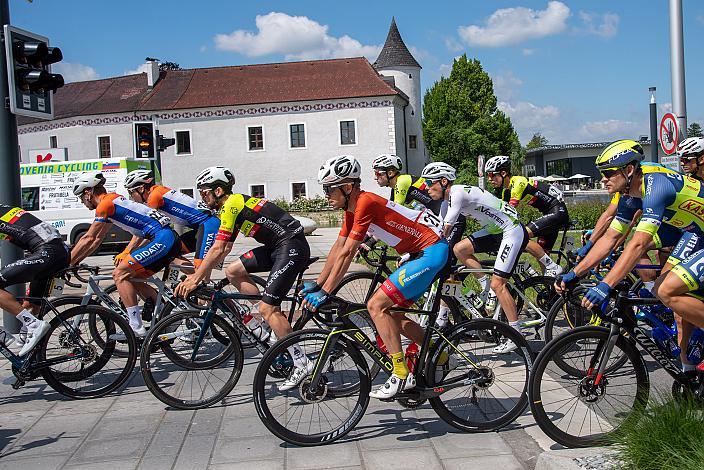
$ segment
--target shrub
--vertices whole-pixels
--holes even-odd
[[[652,405],[631,420],[626,422],[613,438],[617,447],[618,457],[624,468],[643,470],[677,469],[682,470],[700,470],[704,464],[704,413],[701,403],[695,402],[693,398],[671,399],[659,398],[652,401]]]
[[[279,207],[289,212],[310,212],[327,211],[332,209],[326,198],[319,196],[312,198],[307,198],[299,197],[290,202],[282,198],[271,201]]]

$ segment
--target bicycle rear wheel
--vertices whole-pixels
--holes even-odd
[[[57,361],[40,372],[48,384],[61,394],[74,398],[86,398],[103,396],[120,387],[129,377],[134,367],[138,352],[137,341],[127,321],[114,312],[96,305],[74,307],[62,312],[51,320],[50,329],[42,340],[37,353],[37,361]],[[120,341],[120,349],[123,354],[117,354],[116,347],[117,341],[109,339],[117,334],[124,334],[125,339]],[[103,341],[99,342],[95,340],[94,331],[98,332]]]
[[[589,326],[578,328],[551,341],[537,357],[529,382],[529,394],[531,409],[537,424],[547,435],[560,444],[569,447],[584,447],[609,443],[609,438],[635,411],[643,409],[647,403],[649,392],[649,379],[643,359],[634,345],[620,334],[617,339],[603,375],[597,386],[595,376],[602,359],[601,352],[609,336],[609,329]],[[614,368],[614,358],[628,358],[620,368]],[[564,363],[570,364],[571,373],[565,371]]]
[[[441,419],[460,430],[472,432],[482,432],[496,430],[515,420],[527,407],[527,387],[532,358],[528,344],[521,334],[507,324],[491,319],[477,319],[468,321],[456,326],[441,337],[433,346],[429,354],[429,360],[424,373],[429,386],[447,389],[443,394],[430,399],[430,404]],[[519,347],[511,353],[497,354],[492,351],[505,338],[513,341]]]
[[[195,409],[204,408],[218,402],[228,395],[239,379],[243,366],[243,352],[238,333],[220,316],[214,315],[200,345],[194,355],[195,344],[202,330],[203,320],[199,311],[188,311],[175,313],[159,321],[150,331],[145,339],[140,358],[141,369],[145,383],[154,396],[167,405],[182,409]],[[211,332],[218,331],[218,338]]]
[[[323,330],[302,330],[293,333],[279,341],[264,354],[256,370],[253,387],[254,401],[257,412],[264,425],[275,435],[286,442],[302,446],[314,446],[333,442],[347,434],[361,419],[368,404],[371,385],[365,360],[359,350],[345,338],[339,338],[327,362],[323,367],[323,376],[317,390],[310,389],[310,376],[295,388],[285,391],[279,389],[282,378],[268,374],[273,365],[289,352],[287,348],[297,343],[309,360],[316,362],[331,333]],[[340,396],[334,391],[343,389],[348,391]]]

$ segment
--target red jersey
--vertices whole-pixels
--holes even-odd
[[[367,234],[380,239],[397,250],[400,254],[407,253],[416,253],[439,241],[442,234],[442,221],[431,212],[427,210],[417,211],[395,203],[373,193],[363,192],[359,196],[354,213],[345,210],[343,225],[339,235],[360,241],[364,239]]]

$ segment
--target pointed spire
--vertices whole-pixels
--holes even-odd
[[[374,65],[377,70],[380,69],[398,66],[412,66],[421,68],[420,64],[417,62],[406,46],[399,32],[395,21],[395,17],[392,17],[392,21],[389,30],[386,41]]]

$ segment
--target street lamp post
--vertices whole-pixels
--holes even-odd
[[[650,110],[650,128],[651,150],[650,162],[658,163],[658,131],[657,112],[656,91],[656,87],[649,87],[650,98],[650,102],[649,106]]]

